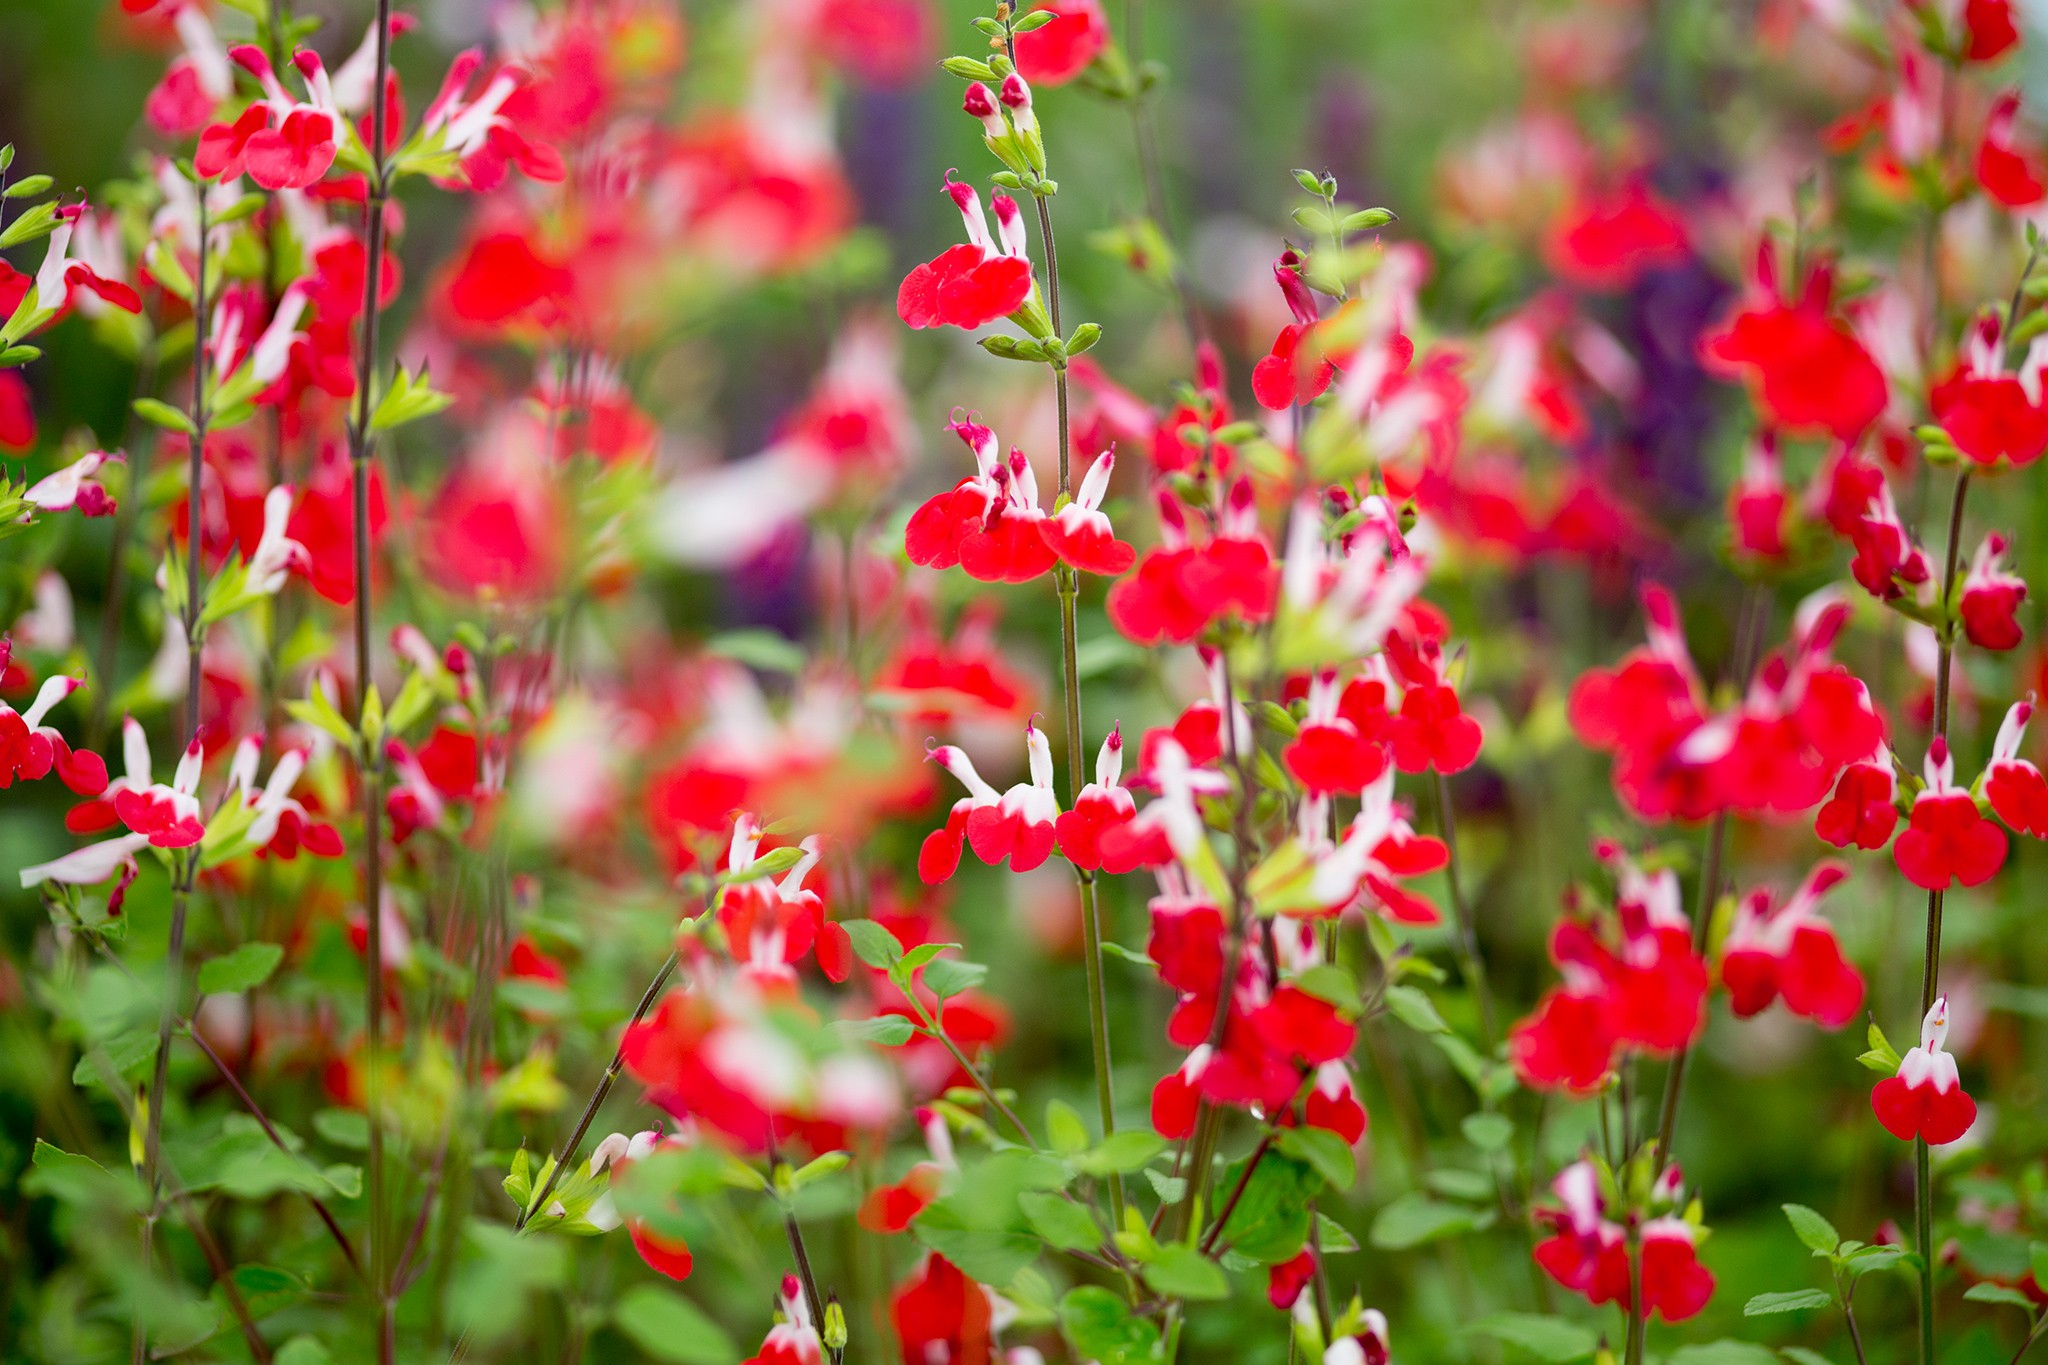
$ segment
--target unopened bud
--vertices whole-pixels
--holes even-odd
[[[823,1330],[821,1334],[822,1342],[827,1349],[836,1353],[844,1349],[849,1338],[845,1311],[835,1295],[825,1305]]]
[[[986,120],[996,113],[994,97],[986,84],[978,80],[967,85],[964,93],[963,108],[970,115],[978,119]]]
[[[1032,101],[1029,87],[1020,74],[1013,71],[1003,79],[1000,94],[1001,103],[1013,110],[1025,110],[1031,107]]]

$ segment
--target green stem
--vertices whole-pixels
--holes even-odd
[[[1083,913],[1084,953],[1092,1051],[1101,1126],[1105,1139],[1115,1133],[1114,1091],[1101,946],[1103,939],[1101,913],[1094,873],[1076,868]],[[1060,610],[1069,807],[1083,786],[1085,734],[1083,726],[1077,658],[1078,632],[1076,616],[1077,578],[1071,567],[1060,565],[1055,574]],[[1048,311],[1055,335],[1064,338],[1056,240],[1046,195],[1036,193],[1035,200],[1045,254]],[[1059,469],[1058,493],[1064,497],[1072,492],[1068,376],[1064,361],[1054,365]],[[1112,1174],[1108,1181],[1115,1229],[1124,1223],[1125,1197],[1121,1175]]]
[[[1494,1008],[1484,964],[1479,948],[1474,917],[1463,896],[1456,822],[1448,778],[1439,769],[1434,777],[1440,828],[1448,851],[1447,876],[1463,973],[1477,1000],[1486,1052],[1491,1056],[1498,1037]]]
[[[386,209],[391,177],[386,160],[391,0],[375,0],[375,52],[369,156],[372,164],[364,207],[366,259],[362,327],[356,377],[356,408],[349,430],[352,473],[355,607],[353,620],[358,733],[372,677],[371,629],[372,617],[370,482],[375,451],[371,432],[372,390],[378,344]],[[368,1184],[369,1198],[368,1256],[379,1317],[378,1352],[379,1365],[393,1365],[396,1353],[392,1266],[385,1226],[389,1220],[382,1111],[384,950],[381,916],[382,880],[381,868],[383,759],[381,747],[370,753],[366,739],[362,760],[364,834],[362,856],[366,934],[366,1097],[369,1116]]]
[[[203,184],[198,195],[196,266],[194,286],[194,358],[190,417],[194,428],[188,439],[188,511],[185,598],[182,620],[187,646],[187,689],[183,714],[186,746],[198,741],[200,695],[202,683],[200,616],[202,587],[204,446],[208,427],[207,352],[210,317],[207,284],[208,205]],[[145,1265],[152,1259],[154,1226],[160,1215],[162,1203],[161,1130],[167,1087],[169,1051],[182,983],[189,903],[197,872],[199,850],[195,847],[180,854],[174,887],[156,1051],[145,1119],[144,1165],[151,1206],[144,1223],[142,1240]],[[132,1359],[140,1363],[147,1349],[143,1325],[138,1318],[132,1343]]]
[[[1939,646],[1932,736],[1945,740],[1948,727],[1954,645],[1953,611],[1961,529],[1971,473],[1965,468],[1958,470],[1951,505],[1940,603],[1944,620]],[[1916,1137],[1914,1145],[1915,1167],[1914,1192],[1916,1243],[1921,1258],[1919,1290],[1919,1358],[1922,1365],[1935,1365],[1934,1284],[1936,1260],[1933,1236],[1931,1161],[1926,1139]],[[1921,997],[1922,1014],[1931,1009],[1938,992],[1944,898],[1942,890],[1928,891]]]
[[[643,1020],[679,963],[678,955],[672,950],[644,991],[603,1075],[591,1094],[569,1139],[556,1154],[548,1177],[537,1194],[522,1211],[515,1223],[515,1232],[523,1230],[534,1210],[544,1208],[547,1199],[576,1153],[623,1067],[623,1054],[626,1035]]]

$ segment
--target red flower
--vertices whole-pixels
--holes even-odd
[[[546,325],[565,308],[576,284],[570,269],[540,254],[526,234],[508,231],[488,234],[470,244],[451,277],[447,293],[448,306],[459,320],[493,328],[530,317]]]
[[[1764,413],[1777,425],[1804,431],[1825,430],[1846,441],[1855,439],[1882,415],[1890,396],[1885,376],[1849,327],[1830,312],[1831,275],[1826,269],[1814,270],[1799,301],[1787,304],[1775,295],[1775,264],[1768,244],[1759,255],[1759,278],[1763,295],[1703,343],[1703,354],[1711,364],[1753,380]]]
[[[103,760],[94,752],[71,749],[59,731],[40,722],[53,707],[81,685],[80,679],[53,676],[43,683],[26,713],[17,713],[12,706],[0,701],[0,790],[5,790],[16,780],[39,780],[54,770],[67,787],[80,795],[97,796],[108,788],[108,778]],[[6,672],[6,649],[0,647],[0,673]]]
[[[1268,1299],[1274,1308],[1283,1311],[1290,1309],[1313,1278],[1316,1266],[1315,1252],[1305,1246],[1302,1251],[1289,1260],[1272,1265],[1268,1273]]]
[[[2004,570],[2000,562],[2008,543],[2002,535],[1992,531],[1981,544],[1962,583],[1958,610],[1968,639],[1979,647],[1992,650],[2010,650],[2018,645],[2023,634],[2014,614],[2027,595],[2026,581]]]
[[[1967,61],[1983,63],[1994,61],[2020,42],[2020,34],[2012,14],[2011,0],[1965,0],[1962,17],[1967,36],[1963,55]]]
[[[2002,328],[1996,316],[1985,315],[1966,337],[1963,362],[1949,379],[1935,386],[1929,398],[1935,418],[1963,454],[1980,465],[1994,465],[2005,460],[2018,467],[2034,462],[2048,447],[2048,407],[2041,402],[2041,372],[2048,363],[2048,350],[2032,348],[2017,375],[2005,372]]]
[[[1027,872],[1041,865],[1053,850],[1060,811],[1053,788],[1050,750],[1042,731],[1027,722],[1026,739],[1032,779],[999,794],[981,778],[966,754],[952,745],[929,749],[926,759],[937,762],[969,789],[969,795],[954,803],[944,826],[927,835],[919,855],[919,875],[927,885],[948,879],[957,868],[963,843],[991,867],[1009,859],[1012,871]]]
[[[1179,503],[1170,492],[1160,492],[1163,542],[1138,561],[1136,573],[1113,586],[1106,605],[1111,622],[1130,640],[1149,647],[1165,640],[1187,644],[1217,621],[1234,615],[1254,624],[1272,615],[1279,578],[1268,544],[1259,536],[1249,483],[1240,481],[1234,488],[1215,537],[1198,546],[1189,544]]]
[[[1889,751],[1881,749],[1873,758],[1844,767],[1831,798],[1817,812],[1815,831],[1819,838],[1839,848],[1854,845],[1867,849],[1881,848],[1889,839],[1900,817],[1897,807],[1897,782]]]
[[[1000,244],[990,235],[979,197],[972,186],[947,178],[946,189],[963,216],[969,240],[914,268],[904,279],[898,292],[897,311],[903,322],[916,330],[945,325],[971,330],[1020,311],[1034,295],[1035,289],[1020,212],[1013,198],[998,193],[993,200],[1001,234]]]
[[[1363,1139],[1369,1125],[1369,1116],[1357,1097],[1350,1070],[1341,1060],[1331,1060],[1317,1067],[1314,1083],[1304,1101],[1303,1118],[1308,1125],[1333,1133],[1354,1147]]]
[[[823,1365],[825,1354],[822,1338],[812,1320],[805,1289],[798,1277],[792,1274],[783,1276],[779,1299],[779,1319],[766,1335],[760,1351],[741,1365]]]
[[[1296,738],[1282,752],[1282,761],[1311,795],[1358,794],[1377,779],[1389,760],[1382,740],[1392,728],[1384,703],[1386,682],[1366,674],[1355,676],[1339,695],[1334,670],[1328,670],[1310,683],[1307,714]]]
[[[1698,1263],[1695,1241],[1696,1232],[1691,1224],[1677,1217],[1665,1217],[1648,1222],[1643,1228],[1640,1252],[1641,1301],[1645,1314],[1661,1316],[1668,1322],[1681,1322],[1699,1313],[1710,1299],[1716,1284],[1713,1275]]]
[[[1690,245],[1679,212],[1639,180],[1632,180],[1617,190],[1601,196],[1582,198],[1562,215],[1546,248],[1546,259],[1555,271],[1566,279],[1591,288],[1613,290],[1625,287],[1645,270],[1684,259]]]
[[[2003,830],[1982,815],[1971,793],[1953,784],[1954,763],[1944,737],[1934,737],[1925,762],[1926,788],[1918,794],[1909,814],[1908,828],[1900,834],[1893,847],[1894,860],[1902,873],[1915,885],[1928,890],[1945,890],[1954,882],[1973,887],[1989,879],[2003,864],[2009,844]]]
[[[1884,1129],[1903,1141],[1919,1138],[1934,1146],[1960,1140],[1975,1121],[1978,1106],[1961,1086],[1954,1058],[1943,1049],[1949,1028],[1946,996],[1938,997],[1924,1018],[1920,1043],[1905,1054],[1895,1075],[1879,1082],[1872,1092],[1872,1107]]]
[[[1987,118],[1983,138],[1976,155],[1975,173],[1979,183],[1993,200],[2010,209],[2028,209],[2048,198],[2048,165],[2037,155],[2021,148],[2013,136],[2021,102],[2018,92],[2008,92],[1997,97]]]
[[[25,452],[36,443],[37,432],[32,399],[26,382],[15,369],[0,370],[0,447],[16,453]]]
[[[1059,850],[1076,868],[1085,871],[1106,870],[1114,874],[1131,872],[1137,865],[1128,846],[1121,847],[1113,840],[1105,851],[1104,835],[1128,825],[1137,813],[1132,795],[1120,784],[1122,744],[1120,728],[1113,728],[1098,753],[1095,778],[1076,795],[1073,808],[1060,814],[1054,823]]]
[[[1995,814],[2015,831],[2037,838],[2048,838],[2048,780],[2034,763],[2017,757],[2020,741],[2033,711],[2031,698],[2014,704],[2003,721],[1985,774],[1984,793]]]
[[[929,1253],[917,1271],[897,1288],[891,1304],[891,1319],[901,1346],[903,1365],[927,1365],[933,1361],[945,1361],[952,1365],[991,1365],[992,1305],[988,1291],[937,1252]]]
[[[1832,928],[1815,913],[1818,900],[1848,875],[1845,865],[1825,860],[1814,868],[1800,888],[1783,905],[1774,907],[1768,890],[1756,890],[1741,903],[1723,949],[1720,974],[1730,993],[1733,1012],[1741,1019],[1758,1014],[1782,995],[1788,1010],[1830,1029],[1842,1027],[1861,1009],[1865,987],[1860,974],[1844,960]]]
[[[1017,35],[1014,41],[1018,69],[1025,79],[1035,84],[1059,85],[1080,74],[1110,42],[1109,26],[1099,0],[1042,0],[1026,13],[1051,12],[1057,17],[1039,29]]]
[[[1387,654],[1405,686],[1399,713],[1391,725],[1390,738],[1394,763],[1403,772],[1416,773],[1431,769],[1447,774],[1462,771],[1475,763],[1484,736],[1478,722],[1462,712],[1457,692],[1445,682],[1445,667],[1440,644],[1432,639],[1413,643],[1404,633],[1396,632],[1387,638]]]

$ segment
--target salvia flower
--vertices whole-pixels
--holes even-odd
[[[1849,875],[1845,865],[1833,860],[1819,862],[1790,898],[1777,905],[1768,889],[1755,889],[1737,905],[1735,922],[1723,944],[1719,976],[1729,991],[1733,1012],[1740,1018],[1752,1017],[1781,997],[1789,1011],[1831,1029],[1840,1028],[1855,1016],[1863,1004],[1865,988],[1861,975],[1844,958],[1832,927],[1816,913],[1820,899]]]
[[[950,325],[971,331],[1006,316],[1032,336],[1049,335],[1050,325],[1039,306],[1021,218],[1016,202],[1007,195],[996,194],[993,203],[998,217],[1000,237],[991,234],[978,192],[970,185],[952,180],[949,173],[945,188],[962,215],[968,240],[911,270],[898,290],[897,312],[906,325],[916,329]]]
[[[81,679],[61,676],[45,680],[26,712],[16,712],[11,705],[0,701],[0,791],[12,785],[17,780],[37,780],[54,771],[71,791],[95,797],[109,785],[105,765],[97,754],[84,750],[73,751],[60,732],[42,722],[52,709],[83,684]]]
[[[1822,265],[1811,270],[1797,299],[1789,302],[1779,292],[1776,247],[1767,239],[1758,250],[1753,295],[1721,330],[1705,338],[1701,353],[1716,368],[1751,381],[1761,408],[1779,426],[1795,430],[1828,432],[1843,440],[1853,440],[1876,422],[1886,409],[1890,393],[1885,376],[1851,328],[1832,310],[1833,270]]]
[[[927,836],[919,855],[919,875],[928,885],[948,879],[957,868],[963,844],[991,867],[1008,860],[1014,872],[1027,872],[1041,865],[1053,850],[1060,810],[1054,788],[1050,748],[1042,730],[1027,722],[1026,743],[1031,779],[999,793],[980,777],[967,753],[952,745],[930,748],[926,758],[941,765],[968,789],[969,795],[955,802],[944,825]]]
[[[1923,765],[1925,784],[1910,808],[1907,827],[1893,844],[1893,859],[1908,881],[1927,890],[1944,890],[1957,882],[1966,887],[1979,885],[1996,873],[2005,861],[2009,843],[2003,830],[1984,816],[1970,791],[1954,783],[1955,761],[1944,736],[1934,736]]]
[[[1938,997],[1923,1019],[1920,1041],[1902,1057],[1896,1074],[1877,1083],[1871,1098],[1874,1113],[1887,1131],[1904,1142],[1919,1138],[1931,1145],[1944,1145],[1964,1137],[1977,1117],[1977,1103],[1963,1090],[1953,1056],[1943,1049],[1950,1029],[1946,995]]]
[[[1967,638],[1978,647],[1996,651],[2012,650],[2020,643],[2022,633],[2015,614],[2027,595],[2026,581],[2004,568],[2002,562],[2008,543],[2004,536],[1992,531],[1980,545],[1963,580],[1957,608]]]
[[[2048,364],[2048,339],[2035,338],[2017,372],[2008,372],[2004,363],[2005,343],[2000,318],[1988,312],[1973,324],[1963,340],[1961,361],[1953,377],[1935,386],[1929,398],[1935,418],[1964,456],[1979,466],[2031,464],[2048,448],[2048,405],[2043,402],[2042,371]]]
[[[803,1284],[794,1274],[783,1276],[778,1299],[778,1321],[768,1332],[758,1353],[743,1365],[823,1365],[824,1349],[817,1327],[812,1321]]]
[[[1983,792],[1993,811],[2013,830],[2035,838],[2048,838],[2048,780],[2032,761],[2019,757],[2019,746],[2034,709],[2032,694],[2012,706],[2001,724],[1984,777]]]

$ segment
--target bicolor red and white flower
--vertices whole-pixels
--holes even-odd
[[[1883,1128],[1902,1141],[1920,1139],[1935,1147],[1961,1140],[1977,1118],[1977,1105],[1962,1087],[1954,1057],[1944,1049],[1950,1028],[1947,996],[1937,997],[1923,1019],[1919,1043],[1905,1053],[1894,1076],[1879,1081],[1871,1095],[1872,1108]]]
[[[1719,974],[1730,995],[1731,1008],[1738,1018],[1752,1017],[1782,998],[1789,1011],[1833,1030],[1851,1021],[1863,1005],[1864,979],[1844,957],[1832,926],[1818,916],[1818,901],[1849,875],[1845,864],[1822,860],[1784,903],[1777,903],[1768,888],[1757,888],[1738,903],[1734,922],[1722,946]]]
[[[1021,315],[1037,299],[1025,227],[1017,201],[1001,193],[992,200],[997,219],[997,233],[992,235],[978,194],[972,186],[949,178],[944,188],[962,214],[967,241],[912,269],[899,288],[896,311],[905,324],[915,329],[949,325],[972,331],[1000,318],[1010,317],[1029,333],[1040,334],[1046,329],[1033,318],[1028,326]]]
[[[1060,810],[1054,787],[1050,747],[1043,732],[1028,722],[1025,732],[1030,778],[999,793],[981,777],[965,752],[954,746],[938,746],[927,751],[927,760],[938,763],[967,788],[969,794],[954,803],[943,826],[926,836],[919,855],[919,876],[928,884],[949,879],[957,868],[963,846],[971,848],[980,860],[994,867],[1008,859],[1012,872],[1028,872],[1043,863],[1053,850]]]

